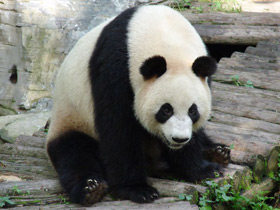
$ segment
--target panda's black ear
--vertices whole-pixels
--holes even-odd
[[[143,76],[145,80],[147,80],[155,76],[158,77],[162,76],[166,71],[167,67],[166,61],[164,57],[160,56],[157,55],[147,59],[142,65],[140,68],[140,72]]]
[[[202,57],[198,57],[194,62],[192,66],[193,71],[198,77],[202,77],[203,78],[208,77],[214,74],[217,69],[217,64],[216,60],[209,56],[200,56]]]

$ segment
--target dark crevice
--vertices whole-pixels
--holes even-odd
[[[14,84],[16,84],[18,79],[17,68],[16,64],[15,66],[14,64],[13,66],[10,70],[11,75],[10,78],[10,82]]]
[[[217,60],[217,63],[223,57],[231,57],[232,53],[236,52],[245,52],[245,51],[248,46],[251,46],[256,47],[253,45],[240,45],[222,44],[206,44],[207,48],[208,48],[209,54]]]

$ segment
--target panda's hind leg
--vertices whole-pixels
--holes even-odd
[[[52,162],[58,174],[62,186],[69,196],[71,201],[75,203],[80,203],[88,206],[100,200],[104,196],[107,191],[108,186],[105,180],[104,171],[102,164],[99,157],[98,150],[99,144],[91,137],[83,133],[75,131],[71,131],[57,137],[48,141],[47,147],[47,151]]]

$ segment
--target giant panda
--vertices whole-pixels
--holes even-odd
[[[58,174],[61,184],[72,202],[90,205],[98,201],[108,192],[117,199],[127,199],[139,203],[151,202],[159,197],[159,191],[147,183],[147,176],[161,177],[172,176],[192,182],[198,181],[210,177],[214,177],[215,172],[222,173],[223,166],[227,164],[230,158],[230,151],[226,145],[215,143],[204,133],[203,126],[209,116],[211,108],[211,97],[209,85],[210,77],[215,71],[217,66],[215,60],[208,56],[206,48],[200,37],[191,24],[178,12],[166,6],[142,6],[128,9],[119,15],[94,28],[80,39],[65,59],[57,75],[55,86],[54,101],[50,126],[47,138],[47,152],[52,163]]]

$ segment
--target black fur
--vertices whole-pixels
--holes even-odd
[[[158,112],[157,112],[155,116],[156,120],[160,123],[165,123],[173,114],[173,107],[168,103],[164,103],[166,104],[163,104]]]
[[[198,77],[202,77],[203,78],[208,77],[214,74],[217,68],[217,65],[216,60],[209,56],[200,56],[202,57],[198,57],[194,62],[192,66],[192,68],[194,72]]]
[[[133,105],[134,95],[130,84],[129,75],[127,39],[127,30],[129,21],[136,10],[135,7],[127,10],[117,17],[105,27],[99,38],[94,52],[90,60],[89,71],[90,78],[92,82],[92,91],[94,100],[95,114],[96,112],[95,120],[96,128],[98,132],[100,140],[100,152],[105,168],[108,183],[111,191],[114,196],[124,199],[129,199],[139,203],[153,201],[158,195],[158,191],[147,184],[142,151],[140,139],[142,134],[146,132],[139,124],[134,116]]]
[[[168,150],[167,154],[168,158],[167,160],[170,166],[170,169],[172,176],[192,182],[198,181],[202,180],[206,178],[214,178],[215,176],[214,172],[221,172],[222,168],[218,163],[210,162],[204,158],[204,151],[209,149],[205,147],[206,142],[210,146],[214,146],[214,144],[206,135],[202,129],[197,132],[193,134],[191,141],[187,144],[180,150]]]
[[[103,165],[98,153],[99,149],[99,146],[97,142],[89,136],[83,133],[73,131],[64,134],[54,139],[49,143],[48,142],[47,151],[52,162],[59,176],[61,185],[69,196],[72,202],[79,203],[83,203],[88,205],[84,202],[86,198],[86,192],[83,190],[86,186],[86,181],[89,179],[93,179],[97,180],[101,183],[104,182],[105,176]],[[105,193],[106,189],[104,191],[98,192],[101,199]]]
[[[191,119],[193,123],[193,124],[197,122],[199,120],[200,116],[200,114],[197,108],[197,105],[196,104],[192,104],[192,105],[189,109],[188,114]]]
[[[162,76],[166,71],[167,69],[166,59],[161,56],[153,56],[145,61],[140,68],[140,73],[144,76],[145,80],[149,79],[155,76],[158,77]]]

